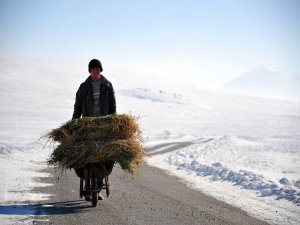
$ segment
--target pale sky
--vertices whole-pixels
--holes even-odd
[[[164,76],[171,76],[175,79],[187,79],[205,88],[217,88],[232,78],[257,66],[265,66],[284,73],[300,75],[300,1],[296,0],[154,0],[116,0],[108,1],[59,0],[55,1],[23,0],[0,0],[0,54],[45,59],[57,59],[87,63],[93,58],[98,58],[102,61],[103,66],[107,65],[139,72],[143,75],[160,74]]]

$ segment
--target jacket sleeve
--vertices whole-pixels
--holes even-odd
[[[109,96],[109,107],[108,114],[116,114],[116,105],[115,94],[112,84],[110,84],[111,88]]]
[[[82,95],[82,86],[81,84],[76,94],[76,98],[74,106],[74,109],[72,119],[76,119],[81,117],[82,113],[82,106],[83,102]]]

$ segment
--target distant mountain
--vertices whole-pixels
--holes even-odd
[[[292,98],[300,96],[300,76],[293,76],[287,77],[277,71],[273,71],[265,67],[261,66],[253,69],[243,74],[227,83],[223,88],[223,90],[236,93],[248,95],[269,97],[282,98]]]

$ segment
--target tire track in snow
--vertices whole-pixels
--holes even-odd
[[[163,154],[174,151],[180,149],[196,144],[202,143],[206,143],[211,141],[215,139],[213,138],[201,138],[191,141],[182,141],[166,143],[160,144],[147,148],[148,151],[150,156],[158,155],[159,154]]]

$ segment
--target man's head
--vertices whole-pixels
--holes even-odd
[[[97,59],[92,59],[89,63],[88,67],[89,73],[91,69],[95,67],[100,68],[100,72],[102,72],[103,71],[101,62]]]
[[[95,80],[99,79],[100,75],[101,72],[103,71],[101,62],[100,61],[96,59],[92,59],[89,63],[88,68],[88,70],[91,75],[93,80]]]

